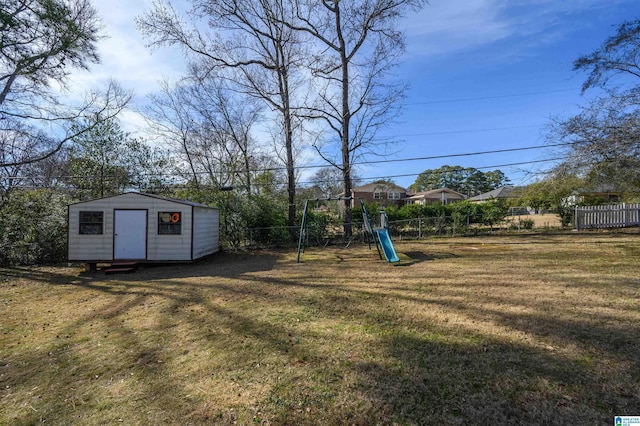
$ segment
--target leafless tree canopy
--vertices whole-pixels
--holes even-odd
[[[178,45],[194,59],[199,74],[222,68],[238,90],[262,100],[279,115],[282,139],[285,147],[289,200],[289,224],[293,223],[295,212],[293,195],[295,191],[294,130],[304,120],[315,123],[311,126],[316,132],[326,130],[320,138],[316,135],[309,138],[320,155],[342,172],[344,194],[350,194],[352,163],[359,155],[376,151],[375,138],[377,131],[397,115],[399,102],[403,97],[406,86],[393,80],[391,72],[404,50],[403,34],[396,29],[398,20],[408,12],[422,7],[426,2],[422,0],[356,0],[347,2],[336,0],[192,0],[188,23],[183,19],[167,1],[156,0],[152,10],[138,20],[139,27],[151,40],[151,46]],[[347,205],[346,223],[351,223],[350,209]],[[208,31],[202,31],[203,24],[208,25]]]
[[[595,51],[579,58],[574,63],[574,70],[587,72],[588,76],[583,85],[583,91],[596,87],[604,88],[606,93],[583,106],[580,113],[568,118],[563,117],[557,118],[553,121],[548,137],[551,143],[564,142],[571,144],[562,152],[566,159],[552,173],[575,176],[583,179],[585,185],[595,187],[607,186],[625,192],[638,193],[640,187],[640,19],[622,23],[617,29],[616,34],[610,37]],[[622,83],[632,82],[632,87],[626,88]],[[614,77],[622,77],[622,80],[614,80]]]
[[[276,112],[279,131],[275,132],[285,153],[283,160],[286,166],[289,204],[289,225],[295,224],[295,190],[294,129],[297,125],[293,107],[294,93],[299,84],[296,80],[296,69],[302,50],[299,34],[282,24],[282,21],[292,19],[292,9],[289,2],[281,0],[216,0],[212,1],[192,0],[188,23],[184,21],[169,3],[157,1],[150,12],[138,19],[138,25],[142,32],[151,39],[151,46],[172,45],[179,46],[192,59],[191,74],[205,80],[209,73],[219,74],[223,69],[225,78],[232,82],[235,90],[260,100]]]
[[[81,105],[71,106],[63,105],[59,100],[56,89],[65,88],[69,74],[74,69],[88,69],[89,65],[99,61],[96,44],[99,38],[99,19],[89,0],[5,0],[0,5],[0,130],[30,138],[30,144],[4,142],[1,166],[12,166],[40,161],[59,151],[65,143],[76,135],[71,130],[74,121],[81,117],[99,112],[104,116],[113,116],[128,102],[129,96],[114,82],[102,92],[89,94]],[[47,139],[47,143],[37,144],[32,142]],[[83,129],[77,129],[76,133],[82,133]]]
[[[347,2],[336,0],[329,1],[295,0],[296,16],[295,21],[283,23],[297,31],[310,35],[317,46],[309,64],[316,96],[306,109],[308,118],[321,120],[334,135],[315,146],[320,155],[341,170],[343,177],[343,194],[351,194],[352,164],[357,156],[375,149],[374,141],[377,131],[396,116],[399,102],[404,96],[405,86],[392,81],[391,72],[404,50],[403,34],[395,29],[397,22],[406,12],[423,7],[425,0],[356,0]],[[349,202],[345,202],[345,233],[350,234],[351,213]],[[335,152],[340,153],[336,159]]]
[[[587,183],[594,186],[613,185],[622,190],[637,190],[640,186],[640,110],[629,106],[627,97],[606,97],[595,100],[583,107],[581,113],[567,119],[556,120],[551,133],[552,140],[572,143],[564,152],[566,159],[559,168],[585,178]]]
[[[251,134],[260,116],[260,107],[254,99],[225,88],[223,82],[210,76],[206,78],[198,78],[186,79],[174,85],[164,83],[162,93],[151,97],[151,104],[147,112],[157,136],[162,140],[166,141],[173,153],[187,168],[185,177],[197,187],[201,185],[211,185],[215,187],[236,187],[248,194],[256,190],[252,185],[253,173],[257,166],[256,162],[259,157],[256,144]]]
[[[631,76],[640,79],[640,18],[632,21],[622,23],[618,28],[615,35],[608,38],[600,48],[590,54],[579,57],[574,63],[574,70],[589,72],[588,76],[583,85],[583,92],[593,87],[604,87],[608,85],[611,78],[618,76]]]

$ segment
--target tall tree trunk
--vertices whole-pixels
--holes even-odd
[[[285,107],[284,112],[284,123],[286,143],[286,159],[288,202],[288,225],[292,238],[295,237],[296,213],[295,196],[296,192],[295,177],[295,172],[292,141],[293,140],[291,119],[289,107]]]
[[[288,205],[288,227],[291,238],[295,240],[296,211],[295,198],[296,191],[295,178],[295,165],[293,151],[293,133],[291,112],[289,78],[284,50],[284,46],[278,42],[275,42],[277,57],[280,62],[278,69],[278,80],[279,80],[283,120],[284,135],[285,139],[286,161],[287,183]]]
[[[341,83],[342,97],[342,122],[341,145],[342,167],[344,196],[348,198],[351,194],[351,173],[350,156],[351,152],[350,145],[350,129],[351,113],[349,101],[349,60],[347,56],[347,47],[343,35],[340,8],[340,2],[335,2],[335,21],[341,65],[342,77]],[[351,200],[344,200],[345,213],[344,220],[344,236],[349,238],[352,234],[352,221]]]

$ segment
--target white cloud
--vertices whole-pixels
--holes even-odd
[[[152,7],[151,0],[94,0],[94,6],[97,10],[102,26],[102,34],[107,36],[98,42],[99,64],[92,64],[88,71],[76,70],[69,77],[68,91],[64,91],[64,96],[72,103],[79,102],[88,92],[106,87],[110,80],[115,80],[126,90],[133,92],[133,106],[142,104],[146,94],[157,91],[161,80],[165,79],[174,80],[183,75],[186,68],[186,61],[177,49],[165,48],[154,51],[145,46],[146,41],[136,27],[135,20]],[[137,133],[144,127],[143,118],[138,112],[124,111],[121,117],[123,128],[127,131]]]
[[[120,113],[119,118],[121,124],[123,129],[128,132],[135,134],[142,132],[148,127],[147,122],[142,114],[138,112],[130,110],[125,110]]]
[[[410,54],[427,56],[469,49],[479,45],[490,43],[509,37],[513,31],[513,25],[501,18],[500,13],[502,8],[500,0],[476,0],[462,1],[432,0],[420,13],[411,15],[406,22],[406,30],[409,41],[408,47]]]
[[[546,45],[561,37],[569,31],[575,31],[575,27],[569,28],[558,25],[561,18],[589,11],[604,10],[614,4],[627,3],[632,4],[631,0],[613,0],[609,2],[603,2],[599,0],[585,0],[578,2],[565,2],[554,0],[523,0],[519,1],[497,0],[431,0],[429,4],[418,13],[410,16],[405,22],[408,39],[408,54],[427,56],[442,54],[447,54],[475,49],[505,41],[519,41],[528,48]]]
[[[101,59],[101,63],[92,67],[89,73],[80,73],[75,77],[76,83],[86,88],[95,85],[92,83],[114,79],[118,81],[126,88],[134,90],[140,95],[157,89],[158,83],[163,78],[176,78],[185,70],[185,61],[179,53],[175,50],[164,49],[153,52],[145,45],[145,41],[136,28],[135,19],[151,7],[151,2],[142,0],[112,0],[94,3],[102,20],[104,31],[108,37],[99,42],[99,52]]]

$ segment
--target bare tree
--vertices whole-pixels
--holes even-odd
[[[88,69],[90,64],[99,62],[96,45],[100,28],[97,15],[89,0],[5,0],[0,5],[0,106],[0,130],[10,132],[29,133],[34,141],[41,139],[44,134],[57,135],[53,143],[26,150],[17,145],[9,147],[10,158],[2,160],[1,166],[9,166],[40,161],[60,151],[66,142],[87,130],[76,127],[72,130],[72,122],[82,117],[99,112],[106,118],[113,116],[119,112],[131,97],[113,82],[103,93],[96,92],[89,95],[81,106],[67,107],[60,102],[52,85],[66,88],[68,77],[72,69]]]
[[[0,131],[0,163],[13,163],[10,165],[0,167],[0,208],[15,187],[20,187],[24,178],[23,173],[27,166],[21,161],[33,153],[44,141],[39,139],[32,139],[27,132],[22,132],[17,124],[13,129]]]
[[[295,68],[300,59],[300,42],[298,33],[281,23],[293,19],[291,4],[285,0],[191,0],[192,10],[190,16],[193,26],[185,24],[169,3],[155,2],[153,10],[137,20],[141,31],[153,39],[152,45],[178,45],[195,58],[197,62],[194,67],[198,75],[205,75],[212,70],[223,68],[227,70],[227,78],[233,81],[237,90],[262,100],[278,114],[282,141],[285,148],[285,163],[287,171],[288,221],[290,226],[295,225],[295,182],[294,129],[296,125],[292,100],[297,86],[295,80]],[[209,27],[209,32],[199,31],[194,24],[205,19]]]
[[[348,197],[351,192],[352,163],[357,156],[372,148],[377,131],[397,115],[398,101],[403,97],[405,86],[391,82],[390,71],[397,63],[404,49],[403,34],[397,30],[397,22],[406,12],[420,8],[425,4],[425,0],[357,0],[346,2],[338,0],[295,0],[296,16],[294,21],[281,23],[290,28],[310,36],[315,40],[317,49],[311,60],[307,64],[315,80],[316,90],[315,102],[307,108],[307,117],[320,120],[334,133],[340,154],[339,160],[334,159],[331,144],[316,144],[317,151],[327,160],[342,171],[343,193]],[[345,200],[345,234],[351,234],[351,211],[349,202]]]
[[[574,63],[574,70],[589,73],[582,87],[583,91],[600,86],[606,90],[605,94],[591,101],[583,106],[580,113],[568,118],[557,118],[553,121],[548,137],[551,143],[555,144],[559,141],[569,143],[562,152],[566,160],[554,170],[554,173],[563,172],[583,178],[586,185],[595,186],[615,186],[617,190],[637,192],[640,188],[640,83],[640,64],[640,19],[621,23],[617,29],[616,34],[608,38],[600,47],[590,54],[581,56]],[[635,83],[628,89],[616,84],[615,77],[631,78]]]
[[[29,159],[42,150],[51,147],[57,142],[41,133],[34,136],[30,129],[24,130],[18,122],[11,128],[0,132],[0,163],[5,164],[0,166],[0,209],[15,189],[50,188],[57,187],[64,184],[61,179],[67,172],[67,152],[63,150],[37,163],[29,163]]]
[[[574,71],[581,71],[589,73],[582,87],[583,92],[594,87],[605,87],[609,86],[612,78],[618,76],[631,76],[635,78],[640,78],[640,18],[632,21],[623,22],[617,29],[616,34],[608,38],[600,47],[590,54],[579,57],[574,63]]]
[[[95,125],[100,123],[96,118],[103,121],[116,117],[130,101],[132,95],[115,82],[111,81],[103,92],[95,90],[85,96],[84,103],[75,107],[58,105],[50,108],[47,117],[40,117],[36,119],[26,117],[20,118],[12,114],[5,114],[5,110],[0,110],[0,131],[10,132],[15,131],[29,136],[31,141],[47,141],[34,147],[21,145],[5,146],[8,150],[3,154],[4,160],[0,163],[0,167],[34,163],[44,160],[61,151],[66,143],[92,130]],[[82,127],[81,123],[89,124],[89,127]]]
[[[19,95],[21,99],[38,100],[48,91],[50,80],[63,83],[68,76],[70,68],[78,68],[87,69],[89,63],[99,62],[96,46],[99,28],[98,17],[89,0],[62,1],[22,0],[4,0],[1,7],[2,17],[0,24],[0,50],[2,54],[0,58],[0,89],[0,105],[18,103],[18,98],[10,95]],[[17,115],[33,113],[32,108],[38,104],[35,100],[31,104],[20,102],[26,109],[14,108],[13,113]]]
[[[257,144],[250,135],[260,116],[260,108],[255,99],[228,89],[224,81],[210,74],[204,77],[192,76],[171,87],[165,83],[163,94],[152,95],[152,104],[147,113],[151,121],[151,127],[172,146],[189,170],[190,179],[197,188],[201,185],[212,185],[217,188],[231,186],[240,188],[248,194],[255,190],[252,183],[258,156]]]
[[[202,123],[203,141],[210,141],[216,145],[220,159],[219,165],[224,168],[232,181],[232,185],[241,185],[248,194],[252,192],[252,177],[257,147],[251,133],[260,117],[261,109],[255,99],[231,90],[219,79],[198,77],[192,87],[192,108],[198,115]]]
[[[582,107],[582,111],[574,117],[555,119],[548,136],[553,143],[560,141],[568,144],[562,153],[565,159],[559,168],[584,178],[586,183],[593,186],[612,185],[623,191],[637,191],[640,187],[640,109],[630,108],[626,98],[612,97],[602,97],[594,100]]]
[[[197,133],[198,124],[191,118],[190,106],[190,90],[187,83],[180,82],[172,86],[167,80],[161,84],[161,92],[149,95],[150,103],[144,112],[148,122],[150,132],[167,143],[178,157],[183,158],[189,169],[188,178],[198,190],[200,186],[200,176],[195,159],[195,153],[192,146]]]

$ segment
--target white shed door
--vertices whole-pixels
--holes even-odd
[[[115,210],[114,217],[114,260],[119,259],[135,260],[136,259],[146,259],[147,229],[147,210]]]

